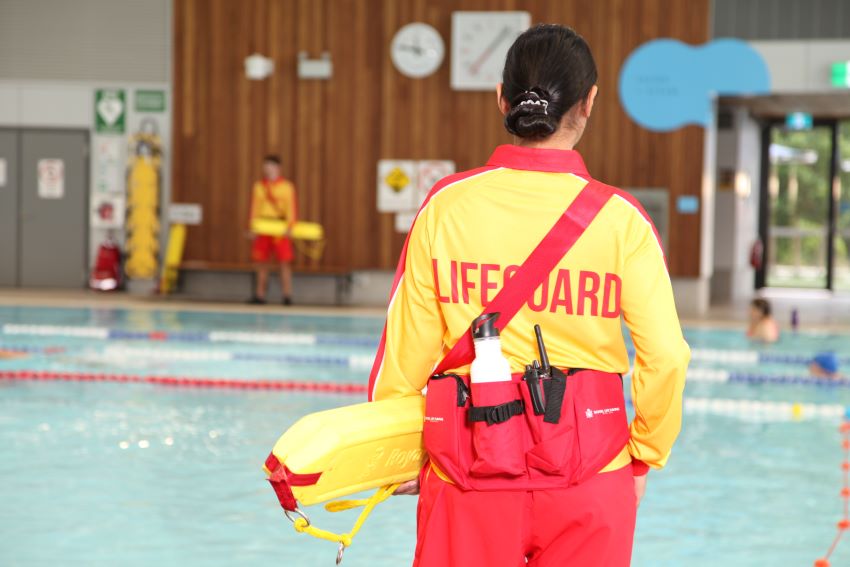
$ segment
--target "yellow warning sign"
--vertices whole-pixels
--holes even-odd
[[[385,183],[396,193],[400,192],[410,184],[410,179],[406,173],[399,167],[395,167],[388,173],[384,179]]]

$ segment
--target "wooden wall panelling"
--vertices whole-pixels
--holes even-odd
[[[668,187],[675,196],[700,193],[703,131],[695,126],[664,134],[645,131],[629,120],[618,102],[617,83],[622,62],[635,47],[657,37],[673,37],[696,44],[708,40],[708,0],[670,2],[663,0],[579,0],[559,3],[546,0],[307,0],[181,0],[175,3],[175,108],[173,190],[175,201],[200,202],[205,208],[205,225],[193,228],[187,246],[186,259],[248,263],[250,250],[245,235],[250,185],[259,174],[262,155],[272,152],[282,155],[284,174],[296,183],[303,218],[324,223],[329,239],[323,264],[356,268],[394,268],[404,237],[394,232],[393,217],[375,211],[376,166],[378,158],[453,159],[460,170],[482,165],[495,145],[509,141],[491,93],[457,92],[450,90],[451,11],[458,9],[519,9],[531,11],[533,20],[571,24],[589,40],[600,70],[600,93],[591,123],[580,146],[593,176],[622,187]],[[433,76],[419,80],[408,79],[395,70],[389,56],[390,41],[402,24],[421,20],[436,27],[446,42],[445,62]],[[699,216],[671,214],[669,264],[673,275],[696,276],[699,270]],[[324,50],[332,54],[335,75],[330,81],[298,80],[296,70],[299,50],[319,58]],[[244,79],[243,58],[255,51],[274,58],[277,67],[274,76],[264,82]]]

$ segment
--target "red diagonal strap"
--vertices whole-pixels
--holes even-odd
[[[497,324],[501,329],[505,328],[511,320],[583,234],[613,194],[591,179],[586,185],[524,262],[507,284],[503,287],[482,313],[501,313]],[[437,374],[469,364],[475,356],[471,334],[466,332],[437,367],[434,373]]]
[[[264,188],[265,192],[266,199],[280,219],[284,218],[283,212],[280,208],[278,203],[271,189],[272,184],[267,179],[263,179],[262,183]]]

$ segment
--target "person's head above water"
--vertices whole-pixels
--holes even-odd
[[[831,352],[818,353],[810,362],[809,360],[809,366],[810,374],[816,377],[834,378],[838,377],[839,371],[839,359],[835,353]]]
[[[519,36],[508,51],[502,81],[497,90],[499,104],[507,131],[521,139],[520,143],[534,145],[551,141],[570,148],[578,142],[589,118],[597,91],[597,68],[587,42],[571,28],[554,24],[540,24],[529,29]]]
[[[760,320],[771,316],[772,310],[771,305],[767,299],[757,298],[752,300],[750,305],[751,309],[751,319]]]

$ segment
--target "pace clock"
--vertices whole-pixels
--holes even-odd
[[[517,11],[499,11],[477,12],[457,11],[452,14],[452,38],[451,87],[458,90],[492,90],[501,80],[506,54],[516,37],[530,26],[531,18],[529,12]]]

